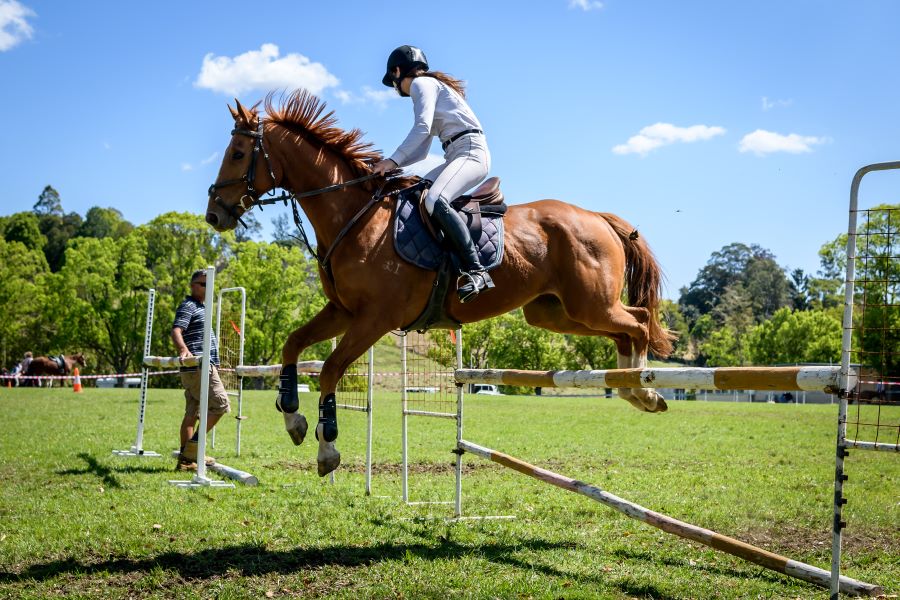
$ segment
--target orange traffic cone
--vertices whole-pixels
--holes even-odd
[[[76,366],[74,369],[74,377],[73,392],[83,392],[80,376],[79,370]]]

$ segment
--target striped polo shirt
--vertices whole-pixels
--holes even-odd
[[[199,356],[203,355],[203,340],[205,312],[204,304],[189,296],[177,307],[173,328],[177,327],[182,329],[182,336],[186,346],[194,356]],[[218,346],[215,329],[211,333],[211,363],[217,366],[219,365]],[[197,370],[197,367],[182,367],[181,371],[190,371]]]

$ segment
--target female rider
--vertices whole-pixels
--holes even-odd
[[[462,82],[442,72],[430,71],[425,55],[419,48],[406,45],[397,48],[389,56],[383,84],[396,89],[400,96],[413,98],[414,124],[406,138],[391,156],[375,164],[372,169],[380,174],[421,161],[428,155],[433,136],[441,139],[445,162],[427,173],[423,179],[433,182],[424,200],[426,209],[455,250],[460,262],[461,274],[457,283],[459,300],[463,303],[473,300],[479,293],[494,286],[490,276],[483,267],[467,226],[458,213],[450,206],[450,202],[486,178],[490,167],[490,155],[480,123],[466,101]]]

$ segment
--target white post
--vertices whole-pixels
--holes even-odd
[[[462,515],[462,453],[458,447],[463,438],[463,405],[464,397],[463,384],[457,382],[457,404],[456,427],[456,480],[455,503],[455,517],[459,519]],[[462,329],[461,327],[456,330],[456,357],[457,369],[463,369],[462,358]]]
[[[372,451],[373,433],[373,400],[374,378],[374,346],[368,350],[368,367],[367,400],[366,408],[367,418],[366,453],[365,482],[365,495],[371,496]]]
[[[149,381],[149,368],[143,364],[143,359],[151,354],[152,328],[155,309],[155,289],[149,289],[145,327],[145,341],[142,362],[141,388],[139,401],[136,440],[130,450],[114,450],[112,454],[122,456],[160,457],[158,452],[143,450],[143,438],[147,393]]]
[[[208,404],[209,384],[211,365],[211,354],[212,312],[214,304],[214,291],[215,267],[207,266],[204,306],[205,313],[203,339],[203,353],[200,363],[200,375],[201,389],[197,462],[197,471],[195,479],[202,481],[207,480],[205,456],[206,446],[206,435],[208,419]]]
[[[407,336],[403,334],[401,348],[401,408],[402,412],[401,431],[401,439],[402,471],[401,475],[402,487],[402,499],[404,503],[408,502],[408,453],[407,424],[408,394],[407,389],[408,385],[407,370]]]

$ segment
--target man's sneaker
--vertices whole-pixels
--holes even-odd
[[[196,462],[198,454],[198,442],[190,439],[186,444],[181,454],[190,461]],[[213,466],[216,462],[215,458],[209,456],[205,456],[205,462],[206,466]]]
[[[197,463],[187,457],[183,453],[179,453],[176,466],[176,471],[196,471],[197,467]]]

